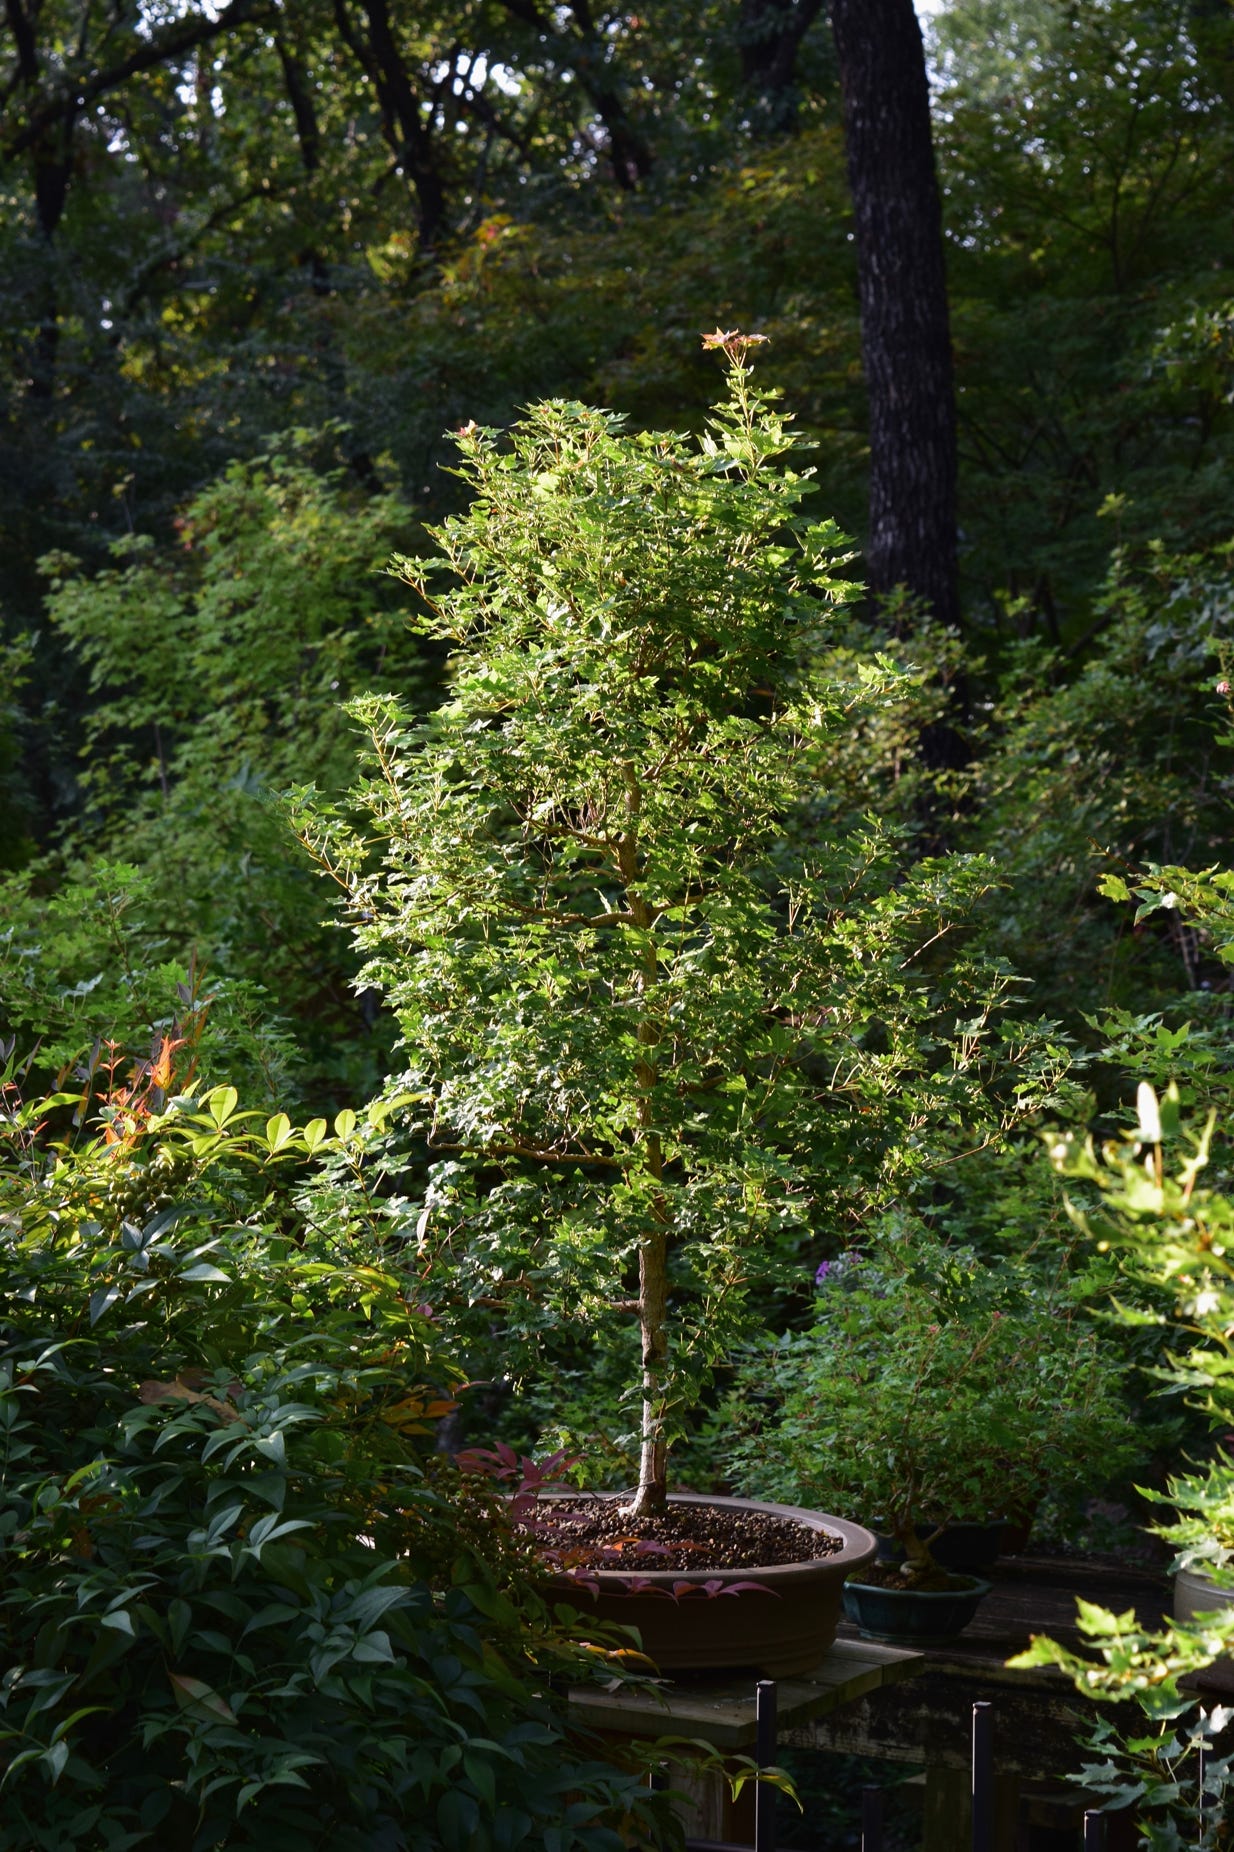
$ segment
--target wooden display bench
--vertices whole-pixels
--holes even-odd
[[[991,1573],[994,1586],[969,1627],[951,1643],[928,1649],[912,1685],[864,1694],[833,1715],[785,1721],[779,1735],[789,1745],[914,1766],[923,1772],[923,1852],[953,1852],[969,1843],[972,1705],[982,1699],[992,1704],[996,1779],[995,1852],[1037,1852],[1038,1847],[1077,1844],[1085,1796],[1064,1780],[1086,1760],[1078,1742],[1098,1713],[1057,1668],[1010,1671],[1005,1662],[1026,1647],[1032,1634],[1048,1634],[1074,1647],[1082,1645],[1076,1627],[1076,1596],[1122,1611],[1132,1607],[1144,1625],[1158,1624],[1169,1589],[1162,1575],[1088,1559],[1004,1558]],[[1138,1843],[1130,1815],[1111,1815],[1107,1823],[1107,1852],[1122,1852]],[[1133,1731],[1143,1726],[1143,1713],[1128,1705],[1121,1720]],[[1117,1716],[1117,1708],[1103,1704],[1101,1714]]]
[[[1063,1779],[1085,1760],[1077,1741],[1097,1714],[1062,1673],[1050,1668],[1014,1673],[1005,1665],[1037,1632],[1079,1645],[1075,1622],[1077,1595],[1120,1611],[1133,1608],[1144,1625],[1157,1624],[1169,1595],[1164,1575],[1089,1559],[1022,1558],[1003,1559],[993,1573],[994,1589],[962,1636],[945,1646],[914,1652],[863,1641],[845,1623],[827,1656],[809,1676],[777,1681],[778,1741],[785,1746],[860,1756],[920,1770],[924,1852],[955,1852],[969,1843],[972,1705],[982,1699],[993,1704],[997,1852],[1031,1852],[1076,1844],[1085,1795]],[[579,1725],[612,1738],[694,1737],[722,1751],[752,1754],[755,1740],[754,1674],[730,1678],[688,1675],[634,1692],[581,1689],[571,1693],[571,1714]],[[689,1781],[672,1772],[673,1785],[689,1792],[683,1815],[691,1837],[753,1843],[753,1791],[749,1784],[734,1806],[722,1777],[702,1771]],[[1107,1852],[1135,1847],[1135,1821],[1127,1814],[1108,1820]],[[1129,1705],[1125,1724],[1136,1730],[1143,1716]],[[1210,1690],[1212,1700],[1229,1702],[1230,1691]]]
[[[651,1686],[607,1692],[593,1687],[576,1688],[569,1694],[569,1718],[580,1727],[610,1738],[649,1740],[661,1736],[683,1736],[700,1740],[720,1751],[751,1754],[755,1743],[755,1674],[723,1675],[686,1673]],[[886,1686],[914,1677],[927,1665],[923,1654],[852,1638],[837,1640],[816,1668],[807,1674],[775,1681],[780,1740],[801,1740],[810,1727]],[[687,1833],[693,1837],[753,1842],[753,1785],[748,1783],[734,1803],[723,1775],[703,1769],[694,1775],[674,1769],[671,1784],[685,1795],[681,1810]]]

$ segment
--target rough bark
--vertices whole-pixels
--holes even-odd
[[[934,163],[924,51],[912,0],[831,0],[831,19],[841,76],[848,168],[853,202],[864,369],[869,403],[870,455],[869,534],[865,557],[869,587],[878,596],[903,585],[947,625],[959,624],[956,533],[956,448],[954,391],[940,202]]]
[[[287,95],[292,107],[302,166],[306,175],[312,177],[320,166],[321,135],[310,85],[282,30],[277,29],[274,36]]]

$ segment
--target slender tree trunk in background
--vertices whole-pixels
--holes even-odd
[[[863,360],[869,403],[870,453],[869,538],[865,555],[871,592],[882,596],[901,585],[926,602],[938,620],[958,625],[955,407],[940,200],[935,171],[923,43],[912,0],[831,0],[831,19],[840,69],[849,175],[854,210]]]
[[[50,82],[45,82],[45,57],[37,35],[41,24],[55,45],[55,31],[43,17],[42,0],[4,0],[4,17],[16,54],[16,66],[2,100],[7,106],[16,94],[25,96],[26,111],[0,139],[0,168],[9,167],[28,155],[32,162],[36,217],[44,246],[45,270],[38,310],[38,328],[31,347],[29,391],[32,398],[48,400],[54,398],[61,318],[55,244],[74,173],[76,124],[96,101],[131,79],[164,63],[183,58],[250,18],[260,0],[234,0],[210,16],[186,7],[180,17],[144,33],[135,49],[118,51],[113,63],[93,63],[88,31],[96,8],[84,6],[77,25],[75,52],[78,68],[69,84],[58,74],[53,60]],[[106,48],[116,22],[101,21],[100,49]],[[117,20],[126,9],[116,7]]]
[[[54,241],[67,199],[72,170],[72,142],[77,110],[72,97],[64,98],[60,111],[49,119],[44,134],[32,147],[36,216],[42,240],[44,270],[39,294],[37,330],[30,348],[28,390],[33,398],[50,400],[54,395],[56,366],[59,344],[59,308]],[[35,14],[27,12],[22,0],[6,0],[6,19],[17,53],[16,81],[32,100],[36,98],[41,75],[41,59],[34,31]]]
[[[421,113],[421,102],[395,36],[387,0],[358,0],[368,32],[364,36],[348,11],[347,0],[334,0],[334,15],[340,34],[372,83],[378,99],[384,137],[414,197],[418,218],[418,245],[424,254],[432,251],[446,224],[446,192],[430,133]]]
[[[796,80],[797,58],[803,38],[822,10],[823,0],[739,0],[737,35],[741,69],[741,90],[759,129],[770,134],[790,132],[796,125],[798,102]]]
[[[40,293],[38,329],[31,349],[29,391],[33,398],[50,400],[54,397],[60,342],[60,306],[56,234],[66,206],[72,174],[73,146],[76,112],[69,102],[61,118],[34,151],[36,212],[42,241],[43,277]]]
[[[373,491],[380,486],[378,476],[367,450],[357,443],[349,409],[346,368],[333,322],[327,315],[317,316],[317,360],[331,401],[331,414],[342,424],[341,441],[351,467],[365,487]],[[320,166],[321,134],[313,94],[313,84],[282,31],[275,29],[274,40],[284,78],[285,90],[292,107],[299,150],[307,187],[311,189]],[[334,292],[330,269],[315,241],[303,247],[298,260],[308,272],[314,296],[325,302]]]
[[[629,115],[619,75],[609,62],[609,47],[604,33],[598,29],[591,13],[589,0],[573,0],[570,9],[577,33],[573,64],[576,78],[595,107],[609,138],[608,157],[617,185],[630,191],[651,171],[652,159],[647,142],[634,125]]]

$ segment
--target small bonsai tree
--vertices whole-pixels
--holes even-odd
[[[911,1261],[853,1261],[827,1275],[815,1326],[762,1349],[743,1370],[728,1409],[735,1437],[725,1464],[743,1490],[845,1509],[894,1538],[910,1585],[926,1584],[938,1573],[930,1545],[948,1522],[984,1522],[1030,1508],[1046,1489],[1064,1493],[1098,1467],[1104,1482],[1135,1456],[1120,1388],[1125,1368],[1112,1346],[1103,1345],[1089,1320],[1058,1296],[939,1246],[927,1247],[923,1236]]]
[[[829,757],[857,711],[891,701],[898,676],[882,661],[831,679],[818,668],[827,613],[847,596],[836,529],[801,518],[805,479],[783,461],[795,442],[771,398],[751,385],[747,337],[715,334],[730,362],[729,393],[700,438],[624,431],[619,417],[573,404],[540,404],[506,437],[471,426],[457,434],[472,506],[437,532],[442,558],[396,565],[424,602],[423,629],[454,645],[452,699],[424,724],[378,694],[352,705],[370,736],[359,820],[300,797],[302,837],[345,889],[368,984],[380,988],[398,1016],[408,1066],[391,1085],[432,1163],[423,1197],[408,1212],[417,1270],[513,1317],[519,1293],[596,1325],[628,1312],[639,1319],[642,1420],[637,1515],[660,1508],[666,1496],[666,1448],[707,1371],[740,1329],[750,1294],[802,1228],[829,1069],[859,1065],[844,1028],[821,1073],[810,1066],[835,1032],[837,1000],[902,932],[883,1002],[923,981],[902,965],[941,929],[940,908],[987,873],[932,874],[896,893],[893,921],[850,943],[835,927],[836,900],[880,862],[875,833],[790,853],[785,822],[826,789]]]

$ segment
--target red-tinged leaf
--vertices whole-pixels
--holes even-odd
[[[661,1597],[672,1600],[679,1598],[672,1591],[653,1582],[647,1577],[632,1575],[621,1578],[621,1586],[609,1592],[626,1596],[643,1595]]]
[[[713,1578],[702,1584],[687,1584],[688,1591],[712,1600],[725,1595],[737,1595],[747,1592],[755,1592],[771,1594],[779,1598],[775,1591],[753,1580],[740,1580],[733,1582],[727,1582],[720,1578]]]
[[[458,1468],[463,1472],[481,1474],[500,1480],[511,1478],[518,1471],[517,1458],[510,1446],[503,1442],[494,1450],[477,1448],[464,1450],[455,1456]]]
[[[222,1720],[232,1724],[237,1721],[235,1714],[221,1697],[207,1683],[187,1675],[173,1673],[169,1675],[178,1704],[183,1708],[199,1705]]]
[[[172,1074],[172,1056],[176,1049],[183,1046],[183,1041],[164,1036],[158,1053],[150,1069],[150,1080],[155,1087],[166,1089],[170,1082]]]
[[[575,1585],[585,1589],[594,1596],[598,1598],[600,1593],[600,1583],[593,1573],[582,1567],[566,1569],[562,1574]]]

